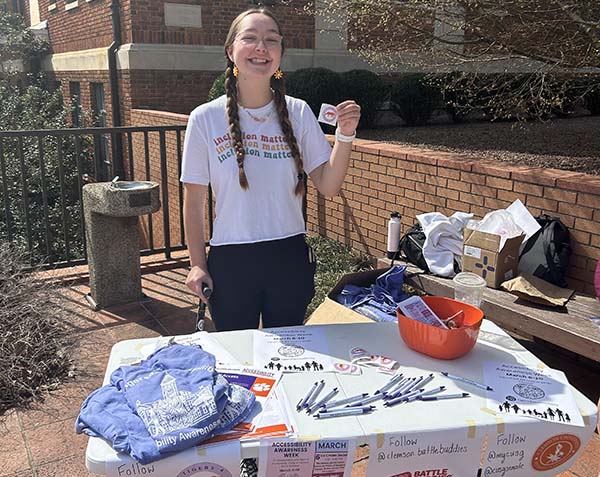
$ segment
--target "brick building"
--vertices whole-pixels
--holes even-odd
[[[223,45],[230,22],[240,12],[257,4],[253,1],[231,0],[24,0],[23,8],[31,26],[46,30],[52,50],[44,62],[44,68],[62,89],[66,102],[74,98],[82,107],[100,118],[97,125],[130,125],[132,109],[153,109],[187,114],[196,106],[205,101],[212,82],[225,68]],[[346,51],[345,42],[336,31],[321,31],[326,27],[323,19],[301,13],[307,0],[296,0],[271,7],[282,23],[287,47],[284,62],[284,72],[304,67],[323,66],[341,71],[366,66]],[[113,109],[118,107],[120,115],[113,115]]]

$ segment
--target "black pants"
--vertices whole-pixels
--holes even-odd
[[[208,258],[208,269],[213,281],[213,292],[208,303],[211,316],[218,331],[258,328],[260,315],[264,328],[273,327],[302,325],[307,308],[314,295],[314,276],[316,263],[303,235],[298,235],[291,238],[247,244],[215,246],[211,247]]]

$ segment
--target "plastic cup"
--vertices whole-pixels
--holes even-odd
[[[455,292],[454,299],[480,308],[483,292],[486,287],[486,281],[477,274],[469,272],[461,272],[453,278]]]

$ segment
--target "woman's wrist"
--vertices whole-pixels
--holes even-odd
[[[356,136],[356,132],[355,132],[351,135],[346,135],[341,132],[339,128],[337,128],[335,132],[335,136],[337,141],[347,143],[352,143]]]

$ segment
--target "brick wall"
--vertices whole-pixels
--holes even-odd
[[[178,44],[223,45],[231,21],[241,12],[256,5],[252,2],[240,0],[178,0],[174,3],[201,5],[202,28],[165,27],[164,8],[164,0],[131,0],[131,9],[127,16],[126,24],[131,26],[124,38],[124,42],[145,43]],[[283,5],[278,5],[271,8],[282,24],[288,47],[299,48],[312,48],[314,43],[314,18],[307,15],[302,15],[299,11],[309,2],[302,0],[294,0]]]
[[[79,0],[76,8],[66,11],[65,4],[70,3],[66,0],[39,0],[40,13],[41,21],[48,19],[49,27],[48,27],[52,53],[59,53],[105,47],[110,45],[113,37],[112,32],[111,10],[110,8],[111,0],[93,0],[89,2],[85,0]],[[128,0],[121,0],[121,5],[124,10],[128,10]],[[51,2],[56,4],[57,8],[51,11],[47,10]],[[121,23],[123,24],[123,17]]]
[[[146,155],[144,141],[144,135],[140,133],[133,133],[133,150],[134,180],[150,180],[161,184],[161,209],[152,215],[152,228],[153,246],[157,248],[165,245],[164,235],[165,195],[162,185],[162,180],[160,158],[160,138],[158,132],[150,132],[148,136],[149,168],[146,167]],[[181,185],[179,179],[177,133],[172,131],[165,133],[167,172],[168,217],[169,219],[170,245],[175,246],[184,243],[181,239],[180,212]],[[172,113],[156,111],[131,110],[131,125],[158,126],[186,125],[188,116]],[[148,217],[142,217],[141,223],[144,246],[150,246],[150,222]],[[180,144],[182,152],[184,135],[182,131]],[[129,164],[125,163],[125,169],[129,172]]]
[[[49,73],[49,77],[53,80],[61,82],[61,88],[65,104],[69,107],[71,106],[71,97],[69,87],[69,82],[80,82],[80,91],[81,105],[85,112],[91,115],[92,111],[92,83],[101,83],[104,85],[105,101],[105,105],[107,113],[107,126],[112,126],[112,109],[110,85],[109,75],[108,71],[58,71]],[[89,122],[92,118],[90,116],[86,124],[89,128],[94,125]]]
[[[485,160],[477,160],[453,154],[361,140],[357,140],[353,149],[350,167],[341,193],[338,197],[327,199],[317,193],[313,187],[309,187],[308,200],[308,226],[310,231],[336,240],[375,257],[384,255],[386,250],[387,224],[390,212],[397,210],[402,214],[403,233],[413,225],[417,214],[434,211],[449,215],[457,211],[472,212],[478,219],[491,210],[507,207],[518,197],[534,216],[543,212],[559,217],[570,230],[573,249],[568,279],[570,286],[585,293],[594,294],[593,275],[600,253],[600,177],[551,169],[538,169]],[[132,121],[135,125],[162,124],[185,124],[186,116],[146,111],[132,111]],[[154,154],[150,159],[155,163],[159,156]],[[179,206],[175,205],[170,208],[170,214]],[[169,161],[175,160],[171,154]]]
[[[215,1],[201,0],[178,0],[174,3],[200,5],[202,9],[202,28],[182,27],[169,27],[165,26],[164,8],[165,0],[120,0],[122,43],[222,45],[231,22],[235,16],[248,8],[255,6],[254,2],[238,0],[219,0]],[[112,41],[111,0],[78,0],[78,6],[70,10],[65,10],[65,3],[71,3],[67,0],[39,0],[41,21],[48,19],[50,39],[53,53],[61,53],[109,46]],[[302,13],[302,9],[308,2],[304,0],[295,0],[271,8],[281,22],[285,34],[287,47],[296,48],[314,48],[314,17]],[[50,3],[57,5],[53,11],[47,11]]]
[[[131,109],[144,108],[188,114],[197,106],[205,102],[209,91],[215,78],[220,74],[219,72],[150,70],[130,70],[121,72],[123,80],[123,101],[127,108],[123,115],[128,121],[129,115],[129,104]]]

